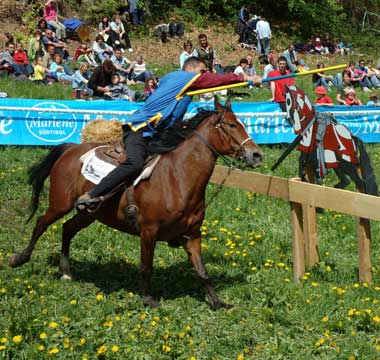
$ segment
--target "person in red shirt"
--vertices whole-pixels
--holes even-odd
[[[281,108],[282,112],[286,112],[286,98],[285,100],[286,91],[285,86],[293,86],[295,85],[293,77],[275,81],[273,81],[270,83],[272,95],[272,98],[268,101],[277,102]],[[285,57],[281,56],[278,59],[278,69],[270,71],[268,75],[268,78],[287,75],[291,73],[287,68],[287,62]]]
[[[315,94],[317,95],[316,104],[320,106],[334,106],[332,99],[328,96],[326,95],[327,93],[327,91],[325,87],[323,86],[317,86],[315,90]]]
[[[345,104],[349,106],[362,105],[361,101],[358,99],[355,90],[352,88],[350,88],[346,90],[346,95]]]
[[[13,59],[18,66],[21,72],[27,76],[30,76],[34,71],[32,65],[29,63],[27,55],[25,50],[23,47],[22,43],[18,42],[17,44],[16,42],[16,49],[12,54]]]

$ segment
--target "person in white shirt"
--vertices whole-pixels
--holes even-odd
[[[105,59],[109,58],[112,54],[113,48],[108,45],[104,42],[104,40],[103,36],[99,34],[100,35],[97,35],[94,42],[93,41],[92,49],[94,53],[95,57],[95,59],[97,59],[102,63],[103,63]]]
[[[257,46],[257,50],[259,55],[261,55],[264,50],[264,54],[268,56],[268,55],[270,51],[270,41],[272,36],[270,26],[268,21],[263,17],[261,17],[259,21],[258,21],[256,25],[257,39],[258,39]]]
[[[146,78],[153,77],[153,74],[149,71],[147,69],[142,55],[138,55],[136,58],[136,61],[132,62],[132,69],[130,73],[129,74],[128,78],[130,81],[130,83],[142,82],[145,83]]]
[[[118,35],[119,39],[119,45],[116,40],[115,45],[118,47],[120,47],[122,39],[125,43],[125,45],[129,52],[133,52],[132,46],[127,32],[126,31],[120,16],[118,13],[113,16],[113,20],[110,24],[111,29]]]
[[[245,76],[243,75],[247,73],[246,72],[245,70],[248,65],[248,62],[246,58],[241,58],[239,62],[239,66],[236,67],[234,71],[234,74],[242,76]]]

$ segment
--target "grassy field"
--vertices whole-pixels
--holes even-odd
[[[30,189],[26,184],[27,168],[48,152],[46,148],[8,146],[0,149],[0,359],[153,359],[197,359],[378,359],[380,355],[380,310],[379,223],[372,222],[372,254],[374,283],[359,285],[357,281],[357,251],[355,222],[352,217],[328,211],[318,215],[318,231],[321,262],[306,274],[300,285],[295,285],[292,280],[290,211],[288,203],[256,194],[225,188],[210,205],[203,228],[203,252],[207,270],[214,280],[218,294],[227,302],[236,305],[230,310],[211,311],[205,301],[203,291],[183,249],[172,249],[162,242],[156,248],[153,293],[163,303],[161,308],[153,310],[143,307],[138,292],[138,275],[140,259],[139,240],[96,223],[84,230],[73,239],[71,257],[75,278],[74,282],[62,282],[57,268],[62,224],[70,215],[50,227],[38,243],[31,261],[19,269],[8,268],[8,256],[22,249],[28,243],[35,220],[26,225]],[[70,87],[57,85],[46,87],[31,86],[0,79],[0,89],[13,97],[60,99],[70,99]],[[285,149],[280,146],[264,147],[264,165],[256,170],[270,175],[270,167]],[[297,153],[293,152],[279,168],[276,174],[286,178],[298,175]],[[377,176],[380,166],[379,145],[369,145]],[[313,99],[310,77],[296,81]],[[267,90],[253,91],[250,100],[265,100],[270,97]],[[42,198],[40,213],[47,207],[47,190]],[[326,186],[332,186],[336,180],[330,173],[326,180]],[[213,194],[215,186],[209,185],[208,196]]]

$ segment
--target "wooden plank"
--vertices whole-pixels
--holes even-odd
[[[303,225],[302,205],[298,203],[291,202],[291,218],[292,228],[293,242],[292,246],[293,262],[293,270],[294,280],[297,284],[305,273],[304,250]]]
[[[305,244],[305,259],[307,268],[311,268],[316,265],[319,261],[318,246],[317,229],[316,212],[316,208],[310,205],[305,204],[304,203],[302,207],[303,211],[303,232]]]
[[[380,210],[380,197],[373,196],[350,191],[332,188],[324,187],[318,185],[310,184],[290,179],[289,182],[289,201],[311,205],[315,207],[319,207],[359,217],[380,221]]]
[[[217,165],[211,177],[211,182],[219,184],[225,180],[224,185],[266,195],[277,198],[280,198],[285,200],[289,200],[288,179],[246,171],[236,170],[232,170],[226,179],[228,172],[227,167]]]
[[[370,224],[368,219],[360,218],[356,218],[357,228],[358,247],[359,257],[359,282],[361,283],[365,282],[369,284],[372,282],[372,274],[371,272],[372,266],[370,254],[370,247],[371,239]]]

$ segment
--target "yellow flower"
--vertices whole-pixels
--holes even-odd
[[[356,310],[354,307],[352,310],[351,308],[348,312],[348,316],[351,316],[355,314]]]
[[[17,344],[22,342],[23,338],[21,335],[17,335],[13,337],[13,342]]]
[[[243,360],[244,359],[244,355],[243,354],[239,354],[237,357],[237,360]]]
[[[77,300],[74,299],[70,301],[71,306],[72,305],[76,305],[77,304]]]
[[[325,316],[320,320],[325,323],[328,321],[328,318],[329,320],[328,316]]]
[[[163,351],[168,353],[172,350],[171,349],[169,346],[165,345],[163,345],[162,348]]]
[[[316,282],[312,282],[311,284],[313,287],[317,287],[320,285]]]
[[[97,300],[99,301],[103,300],[103,295],[101,294],[97,294],[96,297]]]
[[[5,294],[7,292],[6,288],[1,288],[0,291],[0,293]]]
[[[6,346],[2,345],[0,345],[0,351],[4,350],[5,348],[6,350]]]
[[[106,323],[105,321],[103,325],[106,327],[112,327],[113,326],[113,322],[111,321],[106,321]]]
[[[38,351],[43,351],[45,349],[44,345],[38,345],[37,348]]]
[[[7,342],[9,340],[7,338],[3,337],[1,338],[0,339],[0,343],[4,343],[3,344]]]
[[[185,333],[183,332],[182,332],[178,334],[179,338],[182,339],[185,337]]]
[[[142,320],[146,318],[147,315],[144,313],[143,312],[140,316],[140,317]]]
[[[374,316],[372,319],[375,323],[379,323],[380,322],[380,318],[378,316]]]
[[[52,329],[54,329],[59,325],[55,322],[51,322],[49,325],[49,327]]]
[[[39,339],[46,339],[47,338],[47,334],[44,332],[42,332],[39,337],[41,338]]]
[[[319,347],[320,346],[325,342],[324,338],[322,338],[318,340],[315,344],[315,346]]]
[[[154,327],[157,325],[157,322],[153,320],[151,323],[151,326]]]
[[[82,338],[79,340],[79,345],[82,346],[86,343],[86,339]]]
[[[48,352],[49,355],[53,355],[59,353],[60,350],[58,348],[54,347],[55,348],[50,349]]]
[[[100,346],[97,350],[97,353],[100,354],[105,353],[107,351],[107,347],[104,345]]]
[[[111,347],[111,351],[116,353],[117,352],[119,351],[119,347],[116,345],[115,345]]]
[[[185,328],[186,331],[190,331],[191,329],[190,325],[186,325]]]

